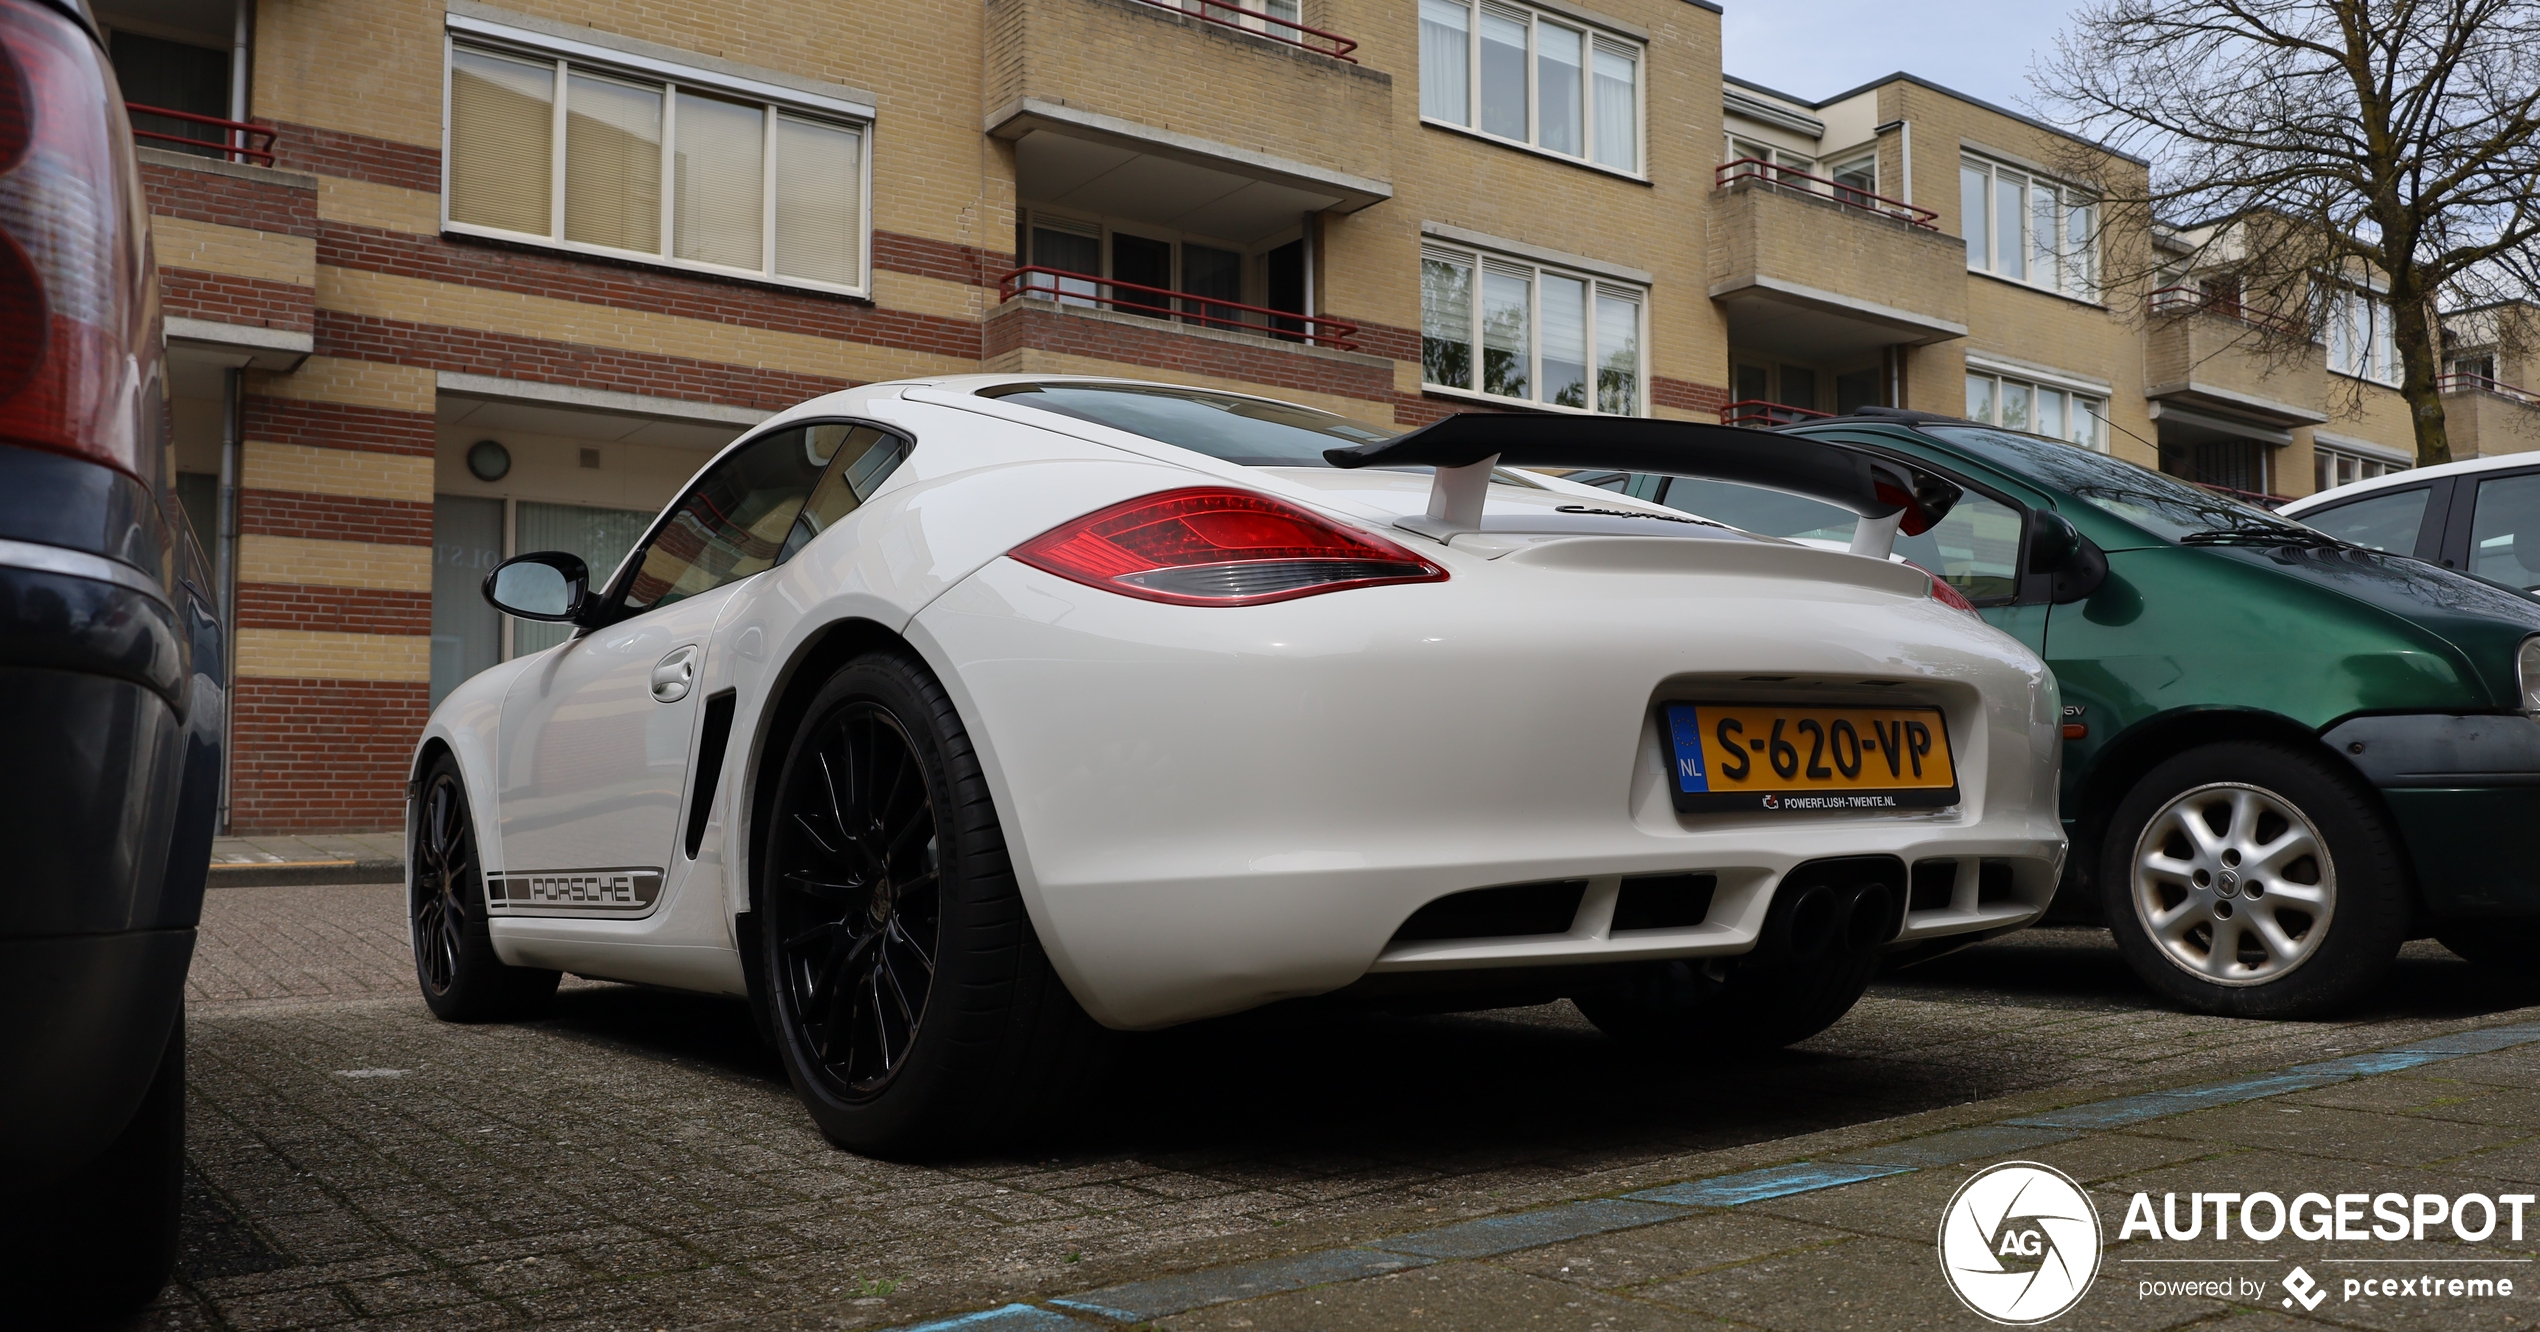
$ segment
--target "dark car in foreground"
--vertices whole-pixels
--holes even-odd
[[[1916,463],[1966,489],[1945,523],[1896,545],[2046,659],[2061,683],[2066,743],[2060,807],[2073,847],[2053,916],[2104,918],[2134,970],[2159,993],[2208,1013],[2308,1017],[2351,1003],[2385,973],[2404,940],[2431,935],[2473,961],[2529,968],[2540,954],[2540,601],[2438,564],[2351,543],[2182,481],[2074,445],[1930,414],[1874,409],[1786,431]],[[1822,505],[1774,492],[1651,474],[1609,474],[1598,483],[1755,531],[1822,540],[1849,528]]]
[[[213,581],[174,496],[154,269],[127,117],[93,25],[78,7],[0,0],[0,753],[0,841],[9,869],[0,882],[0,1299],[16,1326],[54,1325],[138,1307],[164,1284],[174,1260],[183,1158],[183,998],[218,807],[227,674]]]

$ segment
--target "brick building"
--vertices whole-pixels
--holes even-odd
[[[1878,402],[1986,416],[2250,490],[2307,494],[2326,458],[2403,462],[2408,434],[2366,356],[2345,416],[2322,376],[2248,386],[2231,308],[2107,299],[2091,200],[2050,169],[2072,141],[2041,125],[1904,74],[1816,103],[1723,76],[1718,10],[1695,0],[1251,0],[1242,7],[1107,0],[671,7],[570,0],[96,0],[139,130],[168,303],[184,491],[234,586],[237,698],[229,820],[239,832],[394,827],[408,749],[434,698],[473,671],[557,640],[553,628],[500,621],[475,595],[483,570],[509,552],[562,547],[608,568],[711,451],[780,407],[856,382],[978,369],[1112,372],[1274,393],[1396,428],[1469,407],[1766,421]],[[2511,355],[2464,380],[2482,448],[2540,445]]]

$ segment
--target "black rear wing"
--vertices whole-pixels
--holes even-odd
[[[1744,428],[1652,418],[1555,416],[1499,413],[1461,413],[1380,443],[1325,450],[1326,460],[1340,468],[1432,466],[1438,469],[1425,518],[1403,520],[1402,525],[1442,539],[1478,529],[1489,476],[1493,466],[1621,470],[1679,475],[1751,485],[1815,499],[1852,512],[1861,519],[1853,538],[1853,552],[1885,559],[1898,531],[1918,535],[1943,519],[1963,493],[1948,479],[1905,462],[1823,440]]]

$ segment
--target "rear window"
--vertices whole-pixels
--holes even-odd
[[[1323,450],[1375,443],[1392,437],[1394,432],[1373,429],[1332,413],[1233,394],[1145,385],[1057,382],[1002,385],[980,390],[978,395],[1100,424],[1241,465],[1326,467]]]

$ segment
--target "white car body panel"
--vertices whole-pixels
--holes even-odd
[[[809,645],[847,621],[903,639],[943,681],[979,751],[1034,926],[1071,992],[1106,1025],[1150,1028],[1341,987],[1374,972],[1737,954],[1752,947],[1773,885],[1798,862],[1852,854],[1959,858],[1963,879],[1948,906],[1909,911],[1901,940],[2001,932],[2043,912],[2064,847],[2055,807],[2061,724],[2052,675],[2016,641],[1931,599],[1920,571],[1787,542],[1473,532],[1444,545],[1389,525],[1422,509],[1430,482],[1418,474],[1240,466],[1099,425],[965,393],[975,386],[1052,376],[980,376],[851,390],[791,408],[733,447],[798,421],[848,415],[896,427],[916,445],[866,503],[779,567],[492,669],[457,687],[433,714],[418,753],[446,746],[462,767],[488,874],[661,865],[660,901],[641,915],[495,915],[491,934],[504,961],[712,993],[745,992],[735,917],[749,908],[748,811],[790,739],[766,725]],[[1091,510],[1160,490],[1222,482],[1278,496],[1416,548],[1451,577],[1240,608],[1161,605],[1080,585],[1002,557],[1017,544]],[[1653,705],[1692,699],[1939,705],[1958,761],[1962,803],[1944,810],[1858,815],[1677,814],[1669,800]],[[1387,945],[1408,914],[1447,892],[1548,879],[1586,879],[1587,903],[1566,936]],[[1620,875],[1690,871],[1719,875],[1712,915],[1699,927],[1614,935],[1607,925]],[[1685,515],[1550,476],[1490,488],[1490,516],[1574,507]],[[733,725],[694,858],[684,847],[703,699],[733,690]],[[677,704],[655,703],[645,681],[663,654],[693,644],[703,653],[694,685]],[[2018,862],[2012,897],[1979,903],[1975,865],[1986,856]]]

